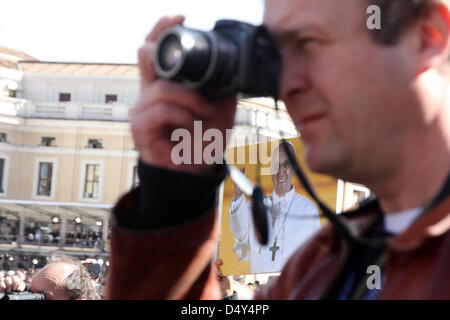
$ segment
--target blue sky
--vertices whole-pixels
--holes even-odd
[[[136,52],[147,33],[160,17],[164,15],[183,14],[187,16],[186,25],[192,27],[204,29],[212,28],[216,20],[222,18],[231,18],[245,21],[256,24],[261,22],[263,13],[263,0],[129,0],[125,1],[109,0],[7,0],[2,3],[0,14],[0,45],[20,50],[43,61],[136,63]]]

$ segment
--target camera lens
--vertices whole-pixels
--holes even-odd
[[[168,72],[174,69],[181,61],[182,55],[183,53],[181,44],[179,38],[173,35],[170,35],[162,42],[161,47],[159,54],[159,59],[161,67],[164,71]]]
[[[158,40],[156,55],[155,68],[159,76],[166,79],[182,79],[187,86],[197,88],[210,79],[216,66],[217,58],[217,46],[213,42],[214,40],[207,33],[192,29],[177,26],[167,30],[161,34]]]

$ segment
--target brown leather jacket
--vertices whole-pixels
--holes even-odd
[[[125,225],[132,214],[136,198],[136,193],[130,193],[121,200],[116,207],[114,217],[116,221],[112,231],[111,248],[111,269],[109,283],[109,299],[220,299],[220,292],[212,260],[218,237],[218,230],[214,214],[210,212],[188,224],[156,231],[139,233],[119,228],[117,225]],[[385,282],[382,287],[380,299],[450,299],[450,196],[429,212],[421,217],[406,231],[390,239],[387,246],[385,268]],[[328,224],[294,254],[283,270],[282,275],[262,288],[257,295],[256,299],[321,299],[331,287],[341,270],[348,251],[346,244]],[[361,234],[370,226],[379,214],[379,208],[372,205],[371,209],[346,216],[347,222]]]

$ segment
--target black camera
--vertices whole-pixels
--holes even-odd
[[[212,31],[208,32],[177,26],[165,30],[158,39],[155,60],[155,69],[158,77],[179,82],[188,87],[200,90],[205,96],[213,98],[220,98],[240,93],[247,97],[269,96],[278,99],[279,93],[281,66],[281,58],[277,47],[265,26],[254,26],[250,24],[233,20],[219,20]]]
[[[0,300],[45,300],[45,298],[44,294],[40,293],[24,292],[16,292],[12,293],[0,293]]]

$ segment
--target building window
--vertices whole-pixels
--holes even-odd
[[[110,94],[106,94],[105,99],[105,103],[112,103],[117,102],[117,95]]]
[[[87,164],[86,167],[84,190],[83,197],[86,198],[95,199],[99,197],[100,172],[100,165],[98,164]]]
[[[8,92],[8,96],[12,98],[16,98],[17,92],[17,90],[15,90],[9,89]]]
[[[59,93],[59,102],[67,102],[71,101],[71,94],[69,93]]]
[[[87,148],[103,149],[101,148],[103,148],[102,141],[103,140],[97,139],[88,139],[88,143]]]
[[[361,202],[367,198],[370,197],[371,193],[370,189],[362,185],[356,184],[351,184],[350,189],[348,202],[348,206],[349,208],[353,207]]]
[[[136,165],[134,165],[133,168],[132,184],[132,188],[134,188],[138,186],[139,184],[138,169],[137,171],[138,166]]]
[[[39,165],[39,173],[38,180],[37,195],[42,196],[50,196],[51,194],[52,173],[53,169],[53,163],[49,162],[40,162]]]
[[[4,193],[4,173],[5,163],[5,159],[0,159],[0,193]]]
[[[41,146],[54,147],[57,145],[55,143],[56,139],[55,137],[54,137],[42,137],[41,140]]]
[[[354,205],[359,203],[363,200],[368,196],[366,192],[359,190],[354,190],[353,193],[352,201]]]
[[[5,133],[0,133],[0,142],[7,142],[7,134]]]

